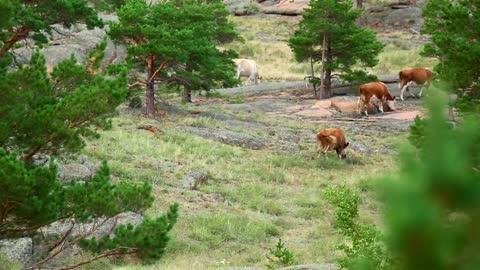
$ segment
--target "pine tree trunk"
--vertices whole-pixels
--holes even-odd
[[[357,8],[361,9],[363,6],[363,0],[356,0],[356,8]]]
[[[155,109],[155,105],[154,84],[154,80],[150,80],[154,74],[153,61],[151,63],[148,59],[147,61],[148,71],[146,87],[146,110],[145,115],[148,117],[152,118],[154,117],[156,113]]]
[[[332,70],[329,68],[327,68],[325,72],[325,93],[324,91],[325,97],[323,98],[329,98],[332,96],[331,91],[331,84]],[[327,37],[326,44],[326,59],[327,63],[331,63],[333,61],[331,52],[332,52],[331,48],[331,44],[330,39],[329,41]]]
[[[313,57],[310,58],[311,70],[311,74],[313,81],[313,86],[314,94],[315,98],[319,98],[318,97],[316,86],[315,77],[313,61]]]
[[[320,95],[320,99],[322,99],[326,98],[325,80],[326,79],[325,74],[325,58],[326,52],[327,34],[323,32],[322,54],[322,63],[321,76]]]
[[[331,75],[332,71],[328,69],[327,69],[325,73],[325,90],[323,99],[324,98],[330,98],[331,96]]]
[[[183,99],[183,101],[190,103],[192,102],[191,95],[191,90],[190,86],[186,85],[184,85],[184,89],[182,97]]]

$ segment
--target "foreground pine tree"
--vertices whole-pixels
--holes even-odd
[[[331,82],[334,70],[339,72],[344,79],[354,81],[362,81],[374,78],[367,76],[363,71],[352,69],[355,67],[372,67],[376,65],[378,61],[377,56],[381,51],[383,47],[382,43],[377,40],[374,32],[366,28],[361,27],[355,24],[361,13],[361,10],[352,8],[353,2],[346,0],[312,0],[310,3],[310,8],[306,9],[298,29],[293,37],[289,41],[289,45],[293,51],[297,61],[302,62],[307,60],[311,62],[313,72],[315,64],[322,63],[324,70],[324,89],[321,89],[320,98],[327,98],[331,96]]]
[[[37,51],[33,53],[30,64],[12,68],[14,57],[12,51],[18,42],[30,37],[40,42],[46,42],[45,32],[50,30],[50,23],[74,24],[85,17],[88,27],[101,25],[94,10],[88,7],[86,1],[79,0],[65,1],[26,1],[8,0],[0,2],[0,126],[0,239],[13,239],[38,236],[40,228],[58,221],[72,227],[82,223],[94,224],[91,230],[71,236],[72,230],[65,231],[53,238],[39,238],[38,248],[44,246],[23,269],[72,269],[104,257],[134,254],[147,263],[162,257],[169,238],[168,234],[177,220],[177,204],[172,205],[166,214],[154,219],[147,218],[136,227],[129,225],[118,226],[113,232],[115,236],[98,239],[90,238],[100,227],[115,219],[119,213],[129,211],[142,212],[152,205],[151,186],[147,183],[140,184],[123,181],[112,184],[108,167],[105,163],[93,178],[83,183],[61,183],[57,178],[56,168],[53,164],[48,168],[31,166],[30,161],[35,154],[44,153],[54,156],[76,152],[83,147],[85,138],[98,136],[96,130],[110,127],[110,118],[115,112],[117,106],[126,100],[128,69],[121,65],[101,66],[106,42],[99,44],[84,64],[79,64],[73,57],[62,62],[54,68],[51,74],[47,73],[44,57]],[[74,245],[78,245],[91,252],[93,257],[70,265],[51,265],[52,261]]]

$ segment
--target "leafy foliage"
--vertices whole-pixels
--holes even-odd
[[[33,154],[39,151],[54,153],[60,150],[67,151],[77,151],[83,147],[83,138],[98,136],[93,128],[108,128],[110,124],[108,117],[112,115],[119,104],[124,101],[127,91],[126,83],[127,73],[125,68],[111,67],[104,72],[94,74],[88,73],[86,67],[78,64],[74,57],[64,61],[54,68],[51,77],[47,74],[44,57],[38,52],[34,52],[30,64],[12,72],[1,74],[0,91],[3,97],[0,101],[0,145],[14,146],[16,150],[24,154],[24,159],[29,160]],[[105,43],[96,49],[102,51]],[[99,60],[102,55],[98,55]]]
[[[267,269],[275,269],[279,267],[281,267],[290,266],[296,264],[296,261],[295,261],[293,252],[286,248],[283,242],[282,242],[280,238],[274,249],[270,249],[270,253],[273,257],[266,256],[269,261],[267,265]]]
[[[349,240],[350,244],[343,244],[339,246],[340,250],[344,251],[346,256],[338,260],[341,269],[389,269],[392,265],[393,260],[385,246],[383,241],[384,237],[382,233],[373,225],[361,224],[358,220],[359,216],[358,209],[360,203],[360,199],[359,195],[349,188],[345,186],[334,188],[329,188],[325,190],[324,194],[329,203],[335,207],[334,215],[335,219],[334,225],[340,232],[344,236]]]
[[[425,24],[423,32],[431,34],[431,42],[426,45],[423,52],[424,55],[437,57],[440,61],[435,70],[442,81],[448,85],[447,89],[460,93],[461,98],[458,104],[460,109],[465,112],[480,112],[480,88],[479,83],[480,71],[477,67],[480,60],[480,45],[478,42],[480,20],[480,3],[475,0],[449,1],[448,0],[430,0],[423,12],[425,19]]]
[[[386,190],[387,214],[387,221],[391,250],[401,258],[401,269],[475,269],[480,267],[480,262],[476,252],[479,248],[480,232],[476,229],[479,225],[480,193],[479,171],[480,165],[480,136],[480,124],[477,118],[468,117],[454,128],[447,124],[443,114],[443,110],[445,102],[436,95],[430,102],[430,118],[424,121],[424,140],[418,150],[410,149],[405,151],[401,157],[401,168],[398,175],[394,179]],[[415,151],[422,151],[419,156]]]
[[[352,2],[344,0],[339,1],[335,0],[314,0],[310,2],[310,8],[306,9],[299,27],[294,36],[289,39],[289,44],[295,55],[296,60],[300,62],[311,60],[315,63],[320,63],[322,56],[323,36],[326,32],[326,45],[325,52],[326,56],[325,67],[325,76],[326,97],[330,96],[330,89],[332,76],[332,72],[336,71],[340,72],[344,79],[364,81],[372,79],[360,70],[354,70],[353,67],[372,67],[376,65],[378,61],[377,56],[383,48],[382,43],[377,40],[373,31],[358,26],[355,22],[362,12],[357,9],[352,9]]]
[[[87,0],[72,0],[68,1],[60,0],[52,0],[48,1],[36,0],[4,0],[0,2],[0,13],[2,17],[0,24],[0,73],[5,72],[7,67],[12,63],[13,58],[10,51],[16,43],[30,37],[38,44],[42,44],[47,42],[47,34],[51,33],[53,24],[60,23],[69,28],[72,24],[82,21],[87,24],[88,29],[93,29],[95,26],[102,27],[103,23],[97,16],[95,10],[88,6]]]
[[[110,172],[105,162],[94,177],[84,182],[61,183],[57,178],[57,171],[52,161],[49,168],[33,166],[27,163],[35,154],[41,152],[53,155],[78,151],[83,147],[85,138],[98,136],[96,130],[110,127],[110,117],[115,113],[116,107],[124,101],[127,93],[127,79],[128,71],[124,65],[102,66],[106,41],[99,44],[89,55],[85,64],[78,64],[73,56],[57,65],[51,74],[47,73],[44,57],[37,50],[33,53],[30,64],[6,71],[12,62],[11,49],[17,47],[17,42],[29,37],[40,43],[46,42],[46,36],[51,30],[51,24],[62,23],[67,27],[81,20],[86,22],[88,28],[102,25],[95,11],[83,0],[61,1],[28,1],[9,0],[0,2],[0,76],[0,196],[0,238],[18,238],[37,234],[39,228],[49,225],[57,221],[68,226],[86,222],[92,224],[91,229],[72,237],[70,229],[51,239],[40,238],[39,247],[49,247],[38,252],[22,269],[36,269],[45,268],[48,262],[88,237],[119,214],[128,211],[144,212],[152,203],[151,187],[149,183],[137,184],[123,180],[113,184],[110,178]],[[137,227],[127,226],[118,227],[114,236],[86,241],[83,246],[94,252],[94,257],[60,268],[71,269],[102,258],[116,255],[135,254],[147,262],[157,259],[163,254],[168,240],[168,233],[176,222],[178,206],[173,204],[167,214],[157,219],[147,219]]]

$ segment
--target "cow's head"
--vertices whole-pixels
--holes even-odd
[[[395,111],[396,110],[395,105],[396,97],[394,96],[389,96],[391,97],[387,98],[386,102],[389,108],[393,111]]]
[[[339,146],[336,148],[335,149],[337,154],[339,158],[344,159],[346,158],[345,148],[347,148],[349,144],[349,142],[346,142],[343,146]]]

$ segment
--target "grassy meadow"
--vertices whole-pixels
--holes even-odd
[[[180,131],[176,128],[177,124],[223,129],[222,122],[201,117],[172,115],[157,121],[122,114],[114,119],[112,130],[102,132],[100,138],[89,143],[84,151],[93,161],[108,160],[115,179],[128,179],[132,181],[147,181],[153,185],[155,199],[154,205],[146,212],[147,216],[155,217],[162,214],[170,203],[176,202],[180,204],[180,218],[172,233],[172,239],[163,258],[154,265],[126,264],[119,262],[103,264],[102,269],[144,270],[149,269],[212,269],[230,266],[250,266],[265,267],[270,250],[280,238],[293,253],[298,263],[314,263],[333,262],[339,255],[335,248],[342,240],[332,225],[332,209],[323,198],[322,191],[328,186],[345,184],[362,190],[363,201],[361,210],[363,220],[370,222],[378,222],[378,205],[371,198],[374,194],[372,186],[378,177],[396,170],[393,155],[365,153],[350,151],[348,159],[339,161],[333,152],[326,157],[315,154],[313,140],[308,139],[301,143],[302,149],[298,154],[279,154],[271,148],[260,150],[251,150],[219,143]],[[190,170],[206,172],[209,177],[208,184],[200,186],[198,191],[179,188],[182,180]],[[269,125],[272,130],[284,128],[314,130],[327,125],[274,121],[272,116],[262,116],[258,121]],[[398,134],[373,140],[367,136],[359,134],[348,139],[367,144],[371,147],[391,147],[402,138]],[[136,127],[144,124],[152,124],[161,128],[162,133],[154,135]],[[248,116],[234,114],[225,110],[225,113],[249,121]],[[268,138],[271,134],[262,134]]]
[[[309,63],[300,63],[296,62],[293,53],[288,45],[288,41],[289,37],[293,36],[298,25],[300,18],[296,17],[291,17],[271,15],[265,15],[261,16],[253,16],[231,17],[231,20],[238,26],[238,30],[242,33],[243,42],[236,42],[228,44],[227,48],[233,49],[238,52],[240,58],[247,58],[255,60],[257,63],[260,75],[267,81],[303,80],[304,76],[310,73],[310,67]],[[405,33],[396,31],[396,32],[378,34],[378,38],[393,38],[395,40],[387,45],[379,56],[379,63],[373,68],[367,71],[374,74],[396,74],[402,69],[410,67],[419,66],[433,68],[436,62],[435,59],[420,56],[421,47],[411,45],[410,40],[415,38],[414,34]]]
[[[260,150],[252,150],[224,144],[193,135],[177,127],[184,126],[224,129],[254,135],[274,140],[277,131],[287,128],[299,133],[303,130],[313,131],[336,124],[292,120],[271,114],[232,111],[220,103],[199,106],[178,104],[184,109],[204,112],[209,111],[227,115],[238,121],[259,123],[268,127],[268,132],[229,126],[226,122],[203,116],[174,114],[169,114],[157,120],[146,119],[138,114],[130,114],[123,108],[119,116],[113,119],[113,129],[101,132],[101,138],[89,142],[83,153],[96,161],[107,160],[115,179],[126,179],[139,182],[145,181],[152,184],[155,200],[153,207],[146,212],[146,216],[155,217],[161,215],[171,203],[178,202],[180,206],[180,218],[171,235],[171,239],[164,257],[153,265],[141,265],[132,258],[128,262],[103,260],[83,269],[149,270],[158,269],[213,269],[232,266],[246,266],[264,268],[268,262],[269,249],[273,248],[280,238],[293,253],[298,264],[333,262],[342,254],[335,249],[343,240],[336,232],[332,224],[332,208],[322,196],[322,190],[333,185],[349,185],[362,193],[361,220],[379,224],[380,208],[375,199],[374,185],[382,176],[397,171],[394,147],[405,141],[406,133],[391,132],[387,135],[374,137],[359,133],[347,135],[349,140],[367,145],[375,149],[387,149],[391,152],[365,152],[349,150],[347,160],[340,160],[331,152],[326,158],[314,152],[314,137],[301,139],[299,153],[280,153],[271,147]],[[301,80],[308,71],[307,63],[296,63],[286,41],[293,34],[298,23],[299,18],[261,17],[231,17],[237,25],[245,40],[227,46],[237,50],[242,58],[251,58],[257,61],[261,75],[268,81]],[[377,74],[394,73],[404,67],[416,65],[432,66],[435,61],[419,56],[419,49],[409,45],[407,41],[388,45],[380,56],[380,63],[371,71]],[[197,190],[188,190],[181,188],[181,181],[189,171],[202,171],[209,176],[208,183]],[[160,128],[162,132],[156,135],[136,127],[151,124]],[[225,103],[243,103],[243,99],[236,102]]]

